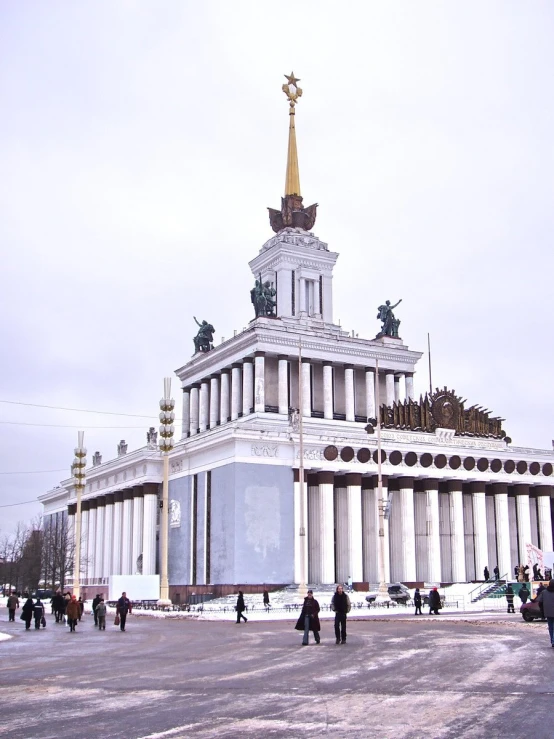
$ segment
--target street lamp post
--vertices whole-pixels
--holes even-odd
[[[75,457],[71,468],[74,479],[74,484],[76,492],[75,536],[74,563],[73,588],[73,593],[78,599],[80,595],[80,571],[81,549],[81,503],[82,493],[85,487],[86,476],[85,472],[87,451],[84,447],[84,431],[78,431],[78,444],[74,451]]]
[[[169,497],[168,488],[169,466],[169,454],[173,448],[174,422],[175,416],[174,412],[175,402],[171,397],[171,378],[164,378],[164,396],[159,402],[160,410],[159,419],[161,424],[159,428],[160,438],[159,447],[163,457],[163,476],[161,522],[161,570],[159,607],[171,605],[171,601],[169,597],[168,570],[168,544],[169,522]]]

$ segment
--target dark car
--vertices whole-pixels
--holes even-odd
[[[534,599],[535,600],[528,601],[520,606],[520,612],[524,620],[528,622],[532,622],[533,620],[538,619],[543,620],[543,615],[539,606],[538,600]]]
[[[407,587],[401,583],[396,583],[388,586],[388,594],[391,600],[406,606],[411,599],[410,593]],[[366,597],[366,602],[373,603],[376,599],[378,593],[377,591],[372,591]]]

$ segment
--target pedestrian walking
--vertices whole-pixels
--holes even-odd
[[[345,593],[342,585],[338,585],[331,601],[331,610],[335,612],[335,621],[334,625],[336,641],[336,644],[345,644],[347,636],[346,626],[347,616],[351,609],[351,603],[348,595]],[[318,637],[315,642],[319,642]]]
[[[100,595],[100,599],[97,605],[95,611],[95,620],[96,624],[100,630],[105,630],[106,626],[106,616],[107,608],[104,602],[104,600]]]
[[[414,595],[415,614],[413,615],[422,615],[422,599],[419,588],[416,588]]]
[[[92,603],[92,607],[94,618],[94,625],[98,627],[98,617],[96,613],[96,609],[101,599],[101,598],[100,594],[97,594],[93,600]]]
[[[238,592],[237,602],[235,608],[237,615],[236,623],[239,624],[241,619],[242,618],[246,623],[248,619],[244,616],[244,612],[246,609],[243,595],[242,591]]]
[[[19,600],[16,594],[12,593],[7,600],[7,605],[9,616],[9,622],[15,622],[15,613],[16,609],[18,609],[20,605]]]
[[[484,577],[485,581],[488,581],[490,578],[490,573],[487,566],[485,566],[484,571]]]
[[[264,607],[268,612],[270,605],[269,593],[267,589],[264,589],[263,594],[263,603]]]
[[[75,595],[72,595],[69,601],[66,606],[66,611],[67,622],[70,628],[70,632],[75,632],[76,626],[79,619],[80,610],[80,606]]]
[[[43,604],[40,598],[37,599],[34,605],[33,612],[35,624],[35,629],[40,629],[41,625],[46,626],[45,613],[45,609]]]
[[[525,583],[523,583],[519,591],[519,596],[522,602],[522,604],[525,604],[529,598],[530,594],[530,592]]]
[[[32,598],[28,597],[22,608],[22,612],[20,618],[25,621],[25,626],[26,630],[30,630],[31,621],[33,617],[34,611],[34,603]]]
[[[81,621],[82,616],[84,612],[84,603],[81,596],[80,595],[78,599],[79,611],[79,615],[78,620]]]
[[[543,590],[539,596],[539,605],[542,606],[542,611],[547,621],[550,640],[552,648],[554,648],[554,579],[551,579],[548,586]]]
[[[127,615],[132,612],[132,605],[130,601],[127,597],[125,592],[123,592],[121,598],[117,602],[116,613],[119,617],[120,623],[119,623],[121,632],[125,631],[126,621]]]
[[[65,601],[64,597],[61,592],[62,591],[57,591],[52,600],[52,604],[56,623],[63,622],[65,610]]]
[[[430,591],[429,596],[429,615],[433,614],[436,615],[440,615],[439,610],[442,606],[439,593],[436,587]]]
[[[508,584],[506,589],[505,594],[507,601],[508,606],[507,609],[507,613],[515,613],[514,604],[514,592],[511,584]]]
[[[500,578],[500,572],[498,566],[499,565],[496,565],[493,570],[495,578],[495,581],[498,581]]]
[[[302,645],[309,645],[309,631],[313,632],[315,641],[318,645],[320,642],[320,624],[318,615],[320,608],[318,601],[314,599],[312,590],[308,590],[306,598],[304,600],[302,611],[294,629],[304,631]]]

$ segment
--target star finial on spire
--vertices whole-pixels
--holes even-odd
[[[302,89],[298,87],[297,83],[300,81],[300,78],[296,78],[293,71],[290,75],[283,75],[287,78],[287,83],[282,86],[282,90],[286,95],[289,100],[292,109],[296,103],[298,98],[302,96]]]

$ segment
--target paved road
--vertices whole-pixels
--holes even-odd
[[[0,632],[12,633],[14,638],[0,642],[0,736],[16,739],[68,739],[97,737],[133,739],[236,738],[246,739],[332,736],[336,738],[457,739],[524,737],[551,739],[554,735],[554,656],[544,624],[525,625],[519,617],[491,617],[491,621],[418,618],[350,620],[348,644],[336,647],[331,623],[324,621],[321,646],[300,647],[301,635],[293,630],[293,622],[250,623],[183,621],[130,617],[125,634],[109,625],[106,632],[97,632],[89,615],[74,634],[48,617],[47,630],[25,632],[21,620],[9,625],[5,609],[0,609]]]

